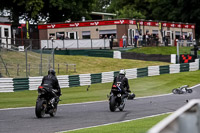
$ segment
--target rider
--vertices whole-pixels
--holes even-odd
[[[51,89],[52,89],[51,93],[53,98],[52,99],[56,98],[55,99],[55,101],[58,102],[59,98],[60,95],[61,97],[61,90],[58,82],[58,78],[57,80],[55,73],[56,74],[55,70],[54,69],[50,69],[49,71],[48,69],[48,75],[44,76],[42,80],[41,86],[47,86]]]
[[[126,75],[126,71],[123,69],[122,68],[119,72],[119,75],[114,78],[113,85],[112,87],[116,87],[116,86],[120,87],[120,88],[122,91],[122,99],[125,99],[123,98],[128,97],[128,93],[130,93],[131,92],[129,88],[129,86],[128,79],[124,76]]]

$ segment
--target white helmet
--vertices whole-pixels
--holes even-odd
[[[119,72],[119,74],[121,74],[126,75],[126,73],[125,69],[121,69]]]

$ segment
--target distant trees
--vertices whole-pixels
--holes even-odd
[[[196,38],[199,38],[200,36],[200,1],[198,0],[122,0],[124,1],[118,0],[112,0],[110,5],[107,9],[107,11],[116,13],[117,17],[128,18],[133,18],[142,19],[144,18],[148,20],[152,20],[169,21],[194,23],[196,24]]]
[[[48,20],[48,22],[59,22],[64,21],[70,18],[72,20],[81,20],[81,16],[89,17],[88,13],[92,11],[92,5],[94,2],[94,0],[46,0],[25,0],[27,1],[21,0],[1,0],[0,9],[1,10],[5,9],[9,9],[11,13],[11,15],[10,19],[17,23],[19,22],[19,17],[26,20],[32,20],[37,23],[39,23],[41,19]]]
[[[11,20],[17,23],[19,22],[19,16],[26,20],[32,20],[38,24],[41,20],[48,20],[48,22],[63,22],[68,19],[70,19],[73,21],[81,20],[82,15],[87,18],[85,19],[90,19],[89,13],[92,11],[96,11],[113,13],[117,14],[116,18],[131,18],[140,19],[155,20],[170,21],[181,22],[196,23],[196,34],[199,38],[200,34],[200,0],[1,0],[0,10],[7,9],[11,10]]]

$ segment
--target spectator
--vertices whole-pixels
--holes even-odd
[[[99,39],[102,39],[103,38],[101,33],[99,36]]]
[[[104,39],[108,39],[108,36],[106,35],[105,34]]]
[[[144,34],[142,40],[143,38],[143,46],[146,46],[146,34]]]
[[[147,32],[146,37],[147,44],[149,47],[150,43],[149,32],[148,34]]]
[[[127,36],[125,34],[125,32],[123,36],[122,35],[123,43],[123,48],[128,46],[126,46],[126,42]]]
[[[142,43],[143,37],[140,33],[138,40],[138,45],[141,46],[142,46]]]
[[[159,43],[159,35],[157,33],[155,37],[156,45],[157,47]]]
[[[70,39],[67,35],[65,38],[66,40]]]
[[[53,38],[53,36],[51,34],[49,38],[51,41]]]
[[[112,34],[110,37],[110,49],[112,49],[113,45],[114,36]]]
[[[139,46],[138,45],[138,42],[139,36],[137,33],[134,37],[135,43],[135,47]]]

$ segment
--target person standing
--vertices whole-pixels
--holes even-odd
[[[123,48],[126,47],[127,47],[126,45],[126,41],[127,35],[126,37],[125,32],[123,36],[122,35],[123,43]]]
[[[112,34],[110,37],[110,49],[112,49],[113,45],[114,36]]]
[[[157,33],[155,38],[156,44],[157,47],[159,44],[159,35]]]

